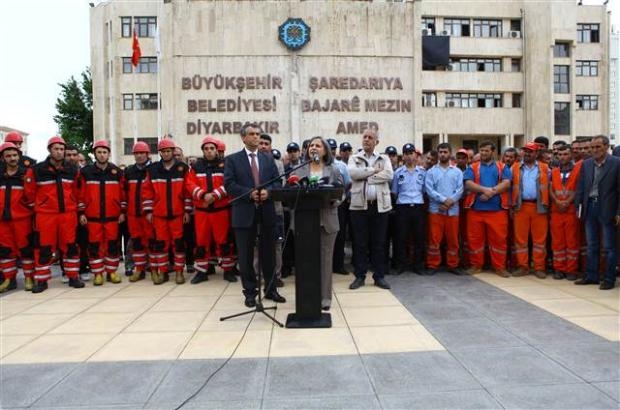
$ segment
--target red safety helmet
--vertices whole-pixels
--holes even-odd
[[[55,144],[61,144],[65,146],[66,146],[66,142],[65,141],[62,137],[58,136],[53,136],[48,140],[47,147],[48,148]]]
[[[23,143],[23,138],[21,134],[15,131],[10,131],[12,132],[7,133],[4,138],[4,142],[8,142],[13,143],[17,142],[18,143]]]
[[[97,149],[95,148],[105,148],[109,151],[111,151],[111,148],[109,144],[106,140],[97,140],[99,141],[95,141],[92,148],[93,152]]]
[[[132,151],[133,154],[140,153],[145,153],[150,154],[150,149],[149,145],[145,142],[141,141],[139,141],[134,144]]]
[[[220,140],[216,140],[217,142],[217,151],[220,152],[225,152],[226,148],[226,144],[222,141]]]
[[[0,155],[2,155],[5,150],[12,149],[18,151],[19,154],[21,151],[16,145],[11,142],[3,142],[5,143],[0,144]]]
[[[202,140],[201,145],[201,149],[203,149],[204,145],[209,144],[213,144],[216,148],[217,150],[218,144],[218,140],[213,137],[209,135]]]
[[[160,140],[158,144],[158,151],[169,148],[171,149],[175,149],[176,147],[176,145],[173,140],[169,139],[170,138],[167,138]]]

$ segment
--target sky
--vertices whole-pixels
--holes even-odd
[[[100,3],[96,0],[0,0],[0,57],[0,125],[14,128],[29,133],[28,142],[28,155],[38,158],[44,158],[46,154],[45,141],[58,132],[53,117],[56,113],[55,104],[60,92],[59,83],[64,83],[72,76],[79,80],[81,72],[90,65],[89,35],[89,2]],[[608,8],[612,11],[612,23],[620,29],[620,0],[609,0]],[[604,0],[584,0],[583,4],[602,4]]]

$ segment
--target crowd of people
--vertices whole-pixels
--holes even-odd
[[[330,310],[332,274],[349,274],[345,266],[345,242],[352,241],[353,290],[365,285],[366,273],[371,270],[375,286],[390,289],[385,275],[409,272],[430,276],[442,269],[457,275],[475,274],[489,268],[501,277],[532,275],[573,281],[577,285],[597,284],[604,290],[615,287],[618,259],[618,227],[620,223],[620,157],[618,148],[611,155],[609,139],[602,135],[572,142],[556,141],[550,150],[548,138],[540,137],[517,148],[507,147],[500,154],[492,141],[480,142],[478,152],[444,143],[423,154],[412,143],[404,143],[400,155],[393,145],[380,152],[377,130],[365,129],[357,151],[350,143],[315,137],[298,144],[290,141],[283,153],[272,147],[272,139],[254,124],[246,124],[240,133],[244,148],[227,156],[225,142],[208,135],[201,142],[202,155],[186,157],[171,137],[162,138],[157,145],[159,159],[152,158],[148,143],[136,142],[133,147],[134,164],[120,167],[110,162],[111,145],[101,139],[93,143],[92,162],[57,135],[47,141],[48,157],[38,163],[21,152],[22,136],[9,132],[0,146],[0,199],[3,209],[0,221],[0,293],[16,289],[18,266],[24,271],[25,290],[37,293],[45,291],[51,278],[51,265],[59,260],[68,286],[81,289],[90,278],[95,286],[122,281],[118,265],[124,256],[128,281],[136,282],[149,276],[155,286],[168,281],[172,272],[177,285],[185,283],[185,273],[192,274],[191,284],[202,283],[220,267],[227,281],[236,282],[240,275],[246,307],[254,307],[262,285],[266,298],[282,304],[286,299],[277,292],[283,278],[293,274],[295,264],[294,207],[272,200],[272,191],[283,186],[297,186],[300,178],[318,179],[330,185],[343,187],[343,196],[320,213],[321,253],[320,257],[322,309]],[[265,283],[258,283],[256,272],[261,271]]]

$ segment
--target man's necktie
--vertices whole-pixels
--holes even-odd
[[[259,172],[256,160],[256,154],[254,153],[250,153],[251,161],[251,167],[252,175],[254,180],[255,186],[259,186],[260,185],[260,181]]]

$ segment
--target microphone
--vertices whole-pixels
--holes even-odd
[[[307,176],[305,176],[299,180],[299,185],[302,187],[307,187],[309,184],[309,180]]]
[[[320,156],[318,154],[314,153],[312,156],[313,163],[314,162],[318,164],[320,161]]]
[[[286,185],[289,186],[299,186],[300,177],[296,175],[290,175],[287,180]]]
[[[318,185],[319,181],[319,177],[315,175],[311,176],[310,175],[309,181],[309,185],[315,187]]]

